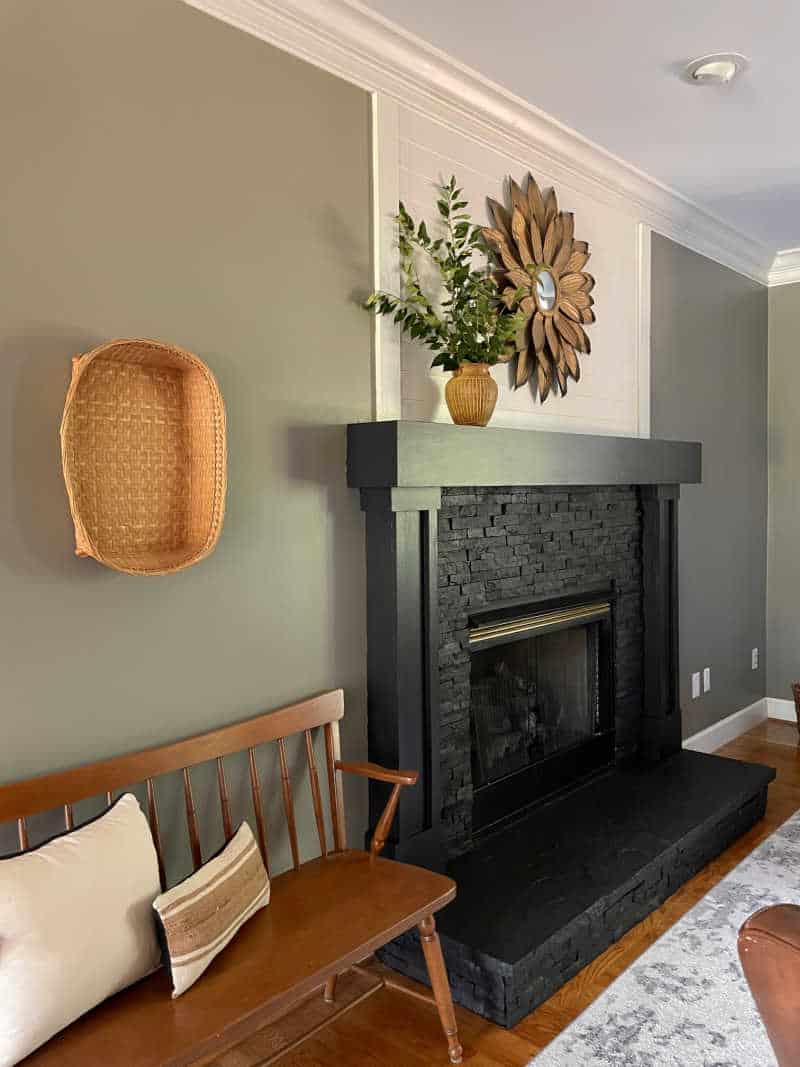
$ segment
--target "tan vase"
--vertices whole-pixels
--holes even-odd
[[[490,366],[486,363],[477,363],[465,362],[452,372],[452,376],[445,385],[445,398],[453,423],[461,425],[486,426],[492,417],[498,396],[498,387],[490,373]]]

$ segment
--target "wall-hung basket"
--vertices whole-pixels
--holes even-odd
[[[212,372],[197,356],[174,346],[147,340],[115,340],[75,359],[61,427],[62,464],[76,536],[76,553],[123,572],[140,575],[167,574],[191,566],[209,555],[219,539],[224,515],[226,484],[226,424],[223,400]]]

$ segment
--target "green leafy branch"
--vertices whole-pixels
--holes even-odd
[[[453,371],[463,362],[495,364],[499,361],[507,361],[513,353],[515,335],[526,319],[517,306],[525,294],[524,287],[507,303],[502,301],[488,261],[485,269],[473,269],[473,256],[477,250],[489,254],[479,227],[473,224],[467,211],[468,204],[454,176],[440,190],[437,208],[446,230],[443,237],[432,238],[424,220],[417,225],[401,201],[397,217],[402,296],[380,291],[371,294],[365,305],[379,315],[390,315],[403,333],[422,343],[433,352],[432,365]],[[423,289],[418,272],[416,254],[420,250],[436,265],[444,296],[437,308]]]

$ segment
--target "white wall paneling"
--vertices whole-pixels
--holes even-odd
[[[588,269],[596,276],[597,323],[587,329],[592,341],[592,354],[581,358],[582,374],[580,384],[571,383],[566,398],[551,397],[542,405],[527,385],[515,391],[511,384],[513,367],[499,366],[492,371],[500,389],[493,425],[514,427],[632,435],[647,432],[648,386],[644,413],[640,411],[641,363],[649,364],[649,328],[645,336],[639,329],[640,306],[648,287],[640,281],[643,248],[648,249],[637,214],[596,198],[578,183],[558,179],[541,154],[523,144],[501,150],[472,133],[462,132],[404,105],[397,105],[376,137],[388,159],[399,161],[399,195],[415,219],[425,217],[436,231],[438,184],[454,172],[477,221],[489,222],[485,198],[490,195],[503,201],[505,181],[509,173],[519,180],[530,169],[542,186],[555,185],[561,208],[575,212],[577,238],[588,240],[592,254]],[[444,401],[445,372],[430,368],[429,351],[403,337],[401,344],[401,411],[403,419],[450,421]],[[379,251],[382,263],[396,263],[395,229],[383,220],[379,229],[384,238]],[[396,132],[397,147],[391,142]]]

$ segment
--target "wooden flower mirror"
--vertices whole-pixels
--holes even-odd
[[[525,317],[507,358],[516,360],[515,387],[520,387],[535,377],[534,390],[543,402],[556,389],[565,396],[570,376],[576,383],[580,378],[579,353],[587,356],[592,348],[584,326],[595,322],[591,292],[596,280],[583,270],[590,257],[588,243],[574,240],[574,216],[559,210],[555,190],[549,189],[543,194],[534,178],[529,173],[525,190],[513,179],[509,180],[510,208],[488,199],[495,226],[482,228],[482,235],[497,257],[496,281],[509,308],[514,306],[520,290],[525,291],[519,306]]]

